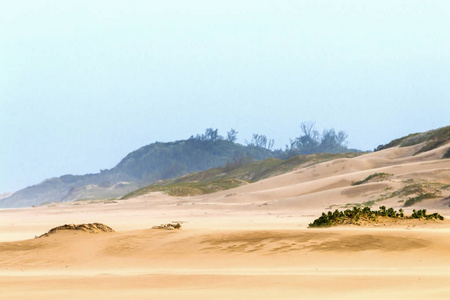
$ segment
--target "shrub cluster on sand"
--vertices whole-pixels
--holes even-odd
[[[153,226],[152,229],[164,229],[168,230],[181,229],[182,225],[183,222],[179,222],[173,221],[172,223],[164,224],[162,224],[158,226]]]
[[[429,214],[428,216],[426,209],[416,211],[414,209],[412,216],[405,216],[404,212],[401,208],[398,212],[392,208],[385,209],[387,208],[385,206],[381,206],[378,210],[372,210],[368,207],[361,208],[357,207],[353,207],[353,209],[348,209],[344,211],[335,210],[334,212],[330,211],[327,213],[322,213],[322,215],[311,223],[309,225],[310,228],[319,227],[328,227],[346,224],[360,224],[361,221],[376,223],[379,219],[381,217],[396,219],[425,219],[429,220],[433,219],[444,220],[443,216],[437,213]]]
[[[427,214],[427,210],[425,209],[424,209],[416,211],[417,210],[413,210],[413,214],[411,216],[412,219],[420,219],[424,218],[428,220],[436,219],[443,220],[444,220],[444,217],[441,215],[437,213],[429,214]]]

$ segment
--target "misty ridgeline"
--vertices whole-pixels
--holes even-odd
[[[40,183],[18,191],[11,196],[0,200],[0,207],[15,207],[36,205],[48,202],[62,202],[83,199],[110,198],[120,197],[137,189],[162,179],[174,178],[190,173],[204,171],[212,168],[223,167],[228,171],[252,162],[272,158],[284,160],[300,155],[306,155],[316,153],[337,153],[360,152],[359,150],[346,148],[347,133],[341,131],[337,132],[333,129],[326,129],[320,134],[313,122],[305,122],[300,125],[300,135],[290,140],[289,144],[283,149],[274,149],[274,140],[262,134],[253,134],[250,141],[245,141],[245,145],[237,143],[238,132],[234,129],[229,130],[225,137],[219,134],[218,129],[207,128],[204,133],[192,136],[188,139],[165,143],[157,142],[144,146],[130,153],[113,168],[101,170],[98,174],[75,175],[65,175],[45,180]]]

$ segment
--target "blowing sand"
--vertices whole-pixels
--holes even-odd
[[[280,299],[450,299],[450,221],[419,221],[412,223],[381,224],[374,227],[340,227],[324,229],[308,229],[307,225],[327,209],[379,199],[381,194],[400,188],[408,179],[450,184],[450,159],[441,160],[445,147],[413,157],[414,147],[390,149],[351,159],[341,159],[316,165],[238,188],[209,195],[178,198],[156,193],[115,203],[104,201],[85,201],[32,208],[0,210],[0,299]],[[116,231],[93,234],[81,231],[62,230],[45,237],[34,239],[54,227],[71,223],[78,224],[96,222],[106,224]],[[450,220],[450,209],[445,199],[448,191],[443,190],[442,197],[423,201],[420,205],[406,209],[407,214],[414,208],[427,208],[440,213]],[[372,182],[359,186],[351,186],[351,182],[362,179],[375,172],[394,174],[385,181]],[[184,221],[182,230],[157,230],[150,227],[174,221]],[[401,198],[394,197],[375,203],[396,208],[402,207]]]

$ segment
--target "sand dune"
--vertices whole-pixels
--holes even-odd
[[[341,159],[315,165],[234,189],[213,194],[190,197],[171,197],[159,192],[123,201],[82,201],[31,208],[0,210],[0,295],[6,299],[177,299],[186,297],[194,299],[371,299],[421,299],[425,297],[435,299],[450,299],[450,221],[420,221],[368,227],[344,227],[325,229],[306,229],[307,225],[324,210],[372,201],[380,205],[402,207],[404,198],[397,196],[381,200],[382,196],[397,190],[412,182],[450,184],[450,159],[440,159],[448,146],[414,156],[417,147],[393,148],[350,159]],[[71,223],[80,223],[102,222],[116,231],[94,234],[78,231],[59,231],[46,237],[33,239],[54,227]],[[423,201],[419,206],[431,208],[450,219],[450,208],[445,199],[450,193],[450,189],[443,189],[440,197]],[[376,172],[385,172],[393,175],[356,186],[350,184]],[[154,230],[152,226],[173,221],[184,221],[182,230]]]

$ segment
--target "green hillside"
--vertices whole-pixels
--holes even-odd
[[[400,138],[394,140],[387,144],[378,146],[375,150],[376,151],[382,150],[397,146],[404,147],[416,145],[423,143],[424,144],[414,155],[428,151],[432,150],[450,142],[450,126],[440,128],[421,133],[416,133]]]
[[[246,146],[225,140],[203,140],[192,138],[190,139],[167,143],[163,143],[157,142],[143,147],[129,154],[115,167],[104,174],[121,174],[131,179],[137,179],[144,182],[153,182],[161,179],[174,178],[189,173],[200,171],[219,166],[224,166],[234,157],[250,157],[254,160],[261,160],[277,155],[272,151],[262,147],[250,146]]]
[[[233,129],[228,132],[226,137],[220,136],[217,129],[207,128],[204,134],[192,136],[188,139],[165,143],[159,142],[152,143],[130,153],[113,168],[102,170],[97,174],[75,175],[66,175],[48,179],[38,184],[23,189],[6,198],[0,200],[0,207],[22,207],[51,202],[61,202],[88,199],[116,198],[124,195],[162,179],[177,178],[184,175],[224,166],[228,171],[249,162],[264,160],[269,158],[288,159],[300,154],[351,152],[359,151],[346,148],[346,132],[335,132],[334,129],[325,130],[320,135],[312,123],[302,123],[300,136],[292,140],[285,150],[277,149],[273,151],[274,140],[260,134],[253,134],[251,140],[244,145],[236,143],[238,132]],[[278,172],[289,166],[289,161],[274,160],[265,162],[264,165],[253,164],[248,172],[254,173],[263,178],[267,169],[280,164]],[[208,187],[190,186],[191,190],[196,189],[193,193],[206,192],[243,183],[239,180],[237,183],[221,182]],[[259,178],[247,174],[243,180],[259,180]],[[236,178],[242,177],[237,173]]]
[[[40,183],[21,190],[6,198],[0,200],[0,207],[22,207],[42,204],[43,203],[72,201],[82,199],[96,199],[120,197],[138,188],[162,179],[175,178],[189,173],[201,171],[220,166],[224,166],[229,162],[244,158],[248,160],[260,160],[276,156],[277,152],[264,148],[251,145],[246,146],[223,139],[211,140],[192,138],[187,140],[165,143],[158,142],[150,144],[130,153],[114,168],[107,170],[101,170],[98,174],[75,175],[65,175],[60,177],[48,179]]]
[[[246,184],[292,171],[300,167],[305,167],[322,162],[340,158],[352,158],[364,153],[361,152],[357,153],[350,153],[332,154],[324,153],[298,156],[285,160],[271,158],[261,161],[250,162],[240,166],[233,168],[222,167],[210,169],[206,171],[189,174],[175,179],[161,180],[155,183],[127,194],[121,199],[126,199],[147,194],[151,192],[161,191],[173,196],[189,196],[210,193],[233,188]]]

